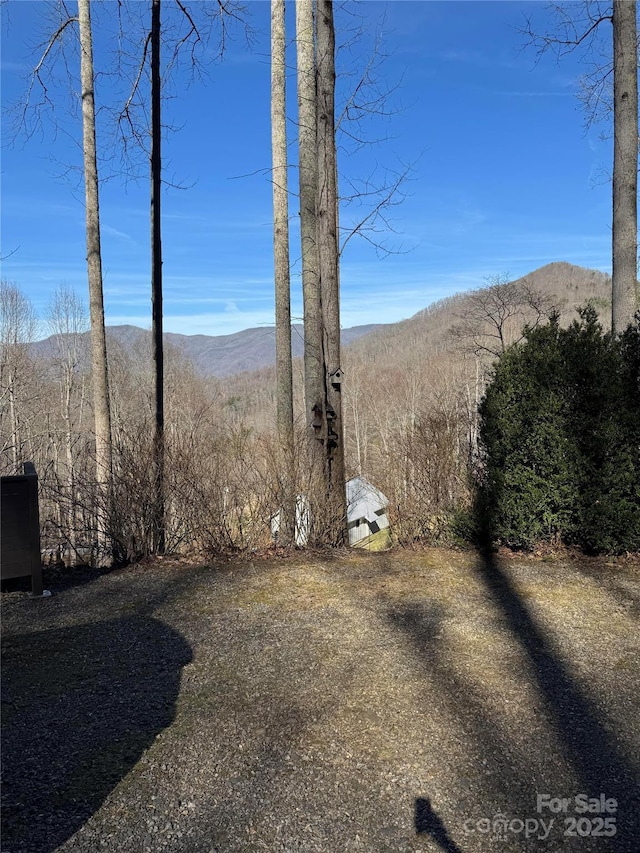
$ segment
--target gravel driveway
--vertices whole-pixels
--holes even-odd
[[[640,726],[638,713],[640,578],[638,561],[510,557],[482,559],[473,553],[434,550],[377,554],[297,555],[205,566],[167,559],[104,574],[75,572],[48,581],[54,597],[36,602],[18,590],[3,593],[3,853],[175,852],[180,853],[398,851],[481,853],[485,851],[610,851],[636,853],[640,850],[639,796]]]

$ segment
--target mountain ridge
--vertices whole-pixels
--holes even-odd
[[[200,335],[186,335],[165,331],[163,338],[165,344],[173,347],[189,360],[200,375],[223,378],[246,371],[258,370],[275,365],[275,328],[271,326],[251,328],[227,335],[216,336]],[[144,345],[145,339],[150,337],[150,331],[131,324],[106,326],[107,341],[129,350]],[[344,346],[380,328],[386,324],[367,324],[342,329],[342,341]],[[53,335],[31,344],[31,349],[36,357],[49,358],[54,352],[60,335]],[[294,358],[303,356],[303,325],[292,323],[292,354]],[[84,332],[82,336],[88,338],[90,332]]]
[[[170,332],[164,334],[164,342],[177,350],[192,363],[196,371],[203,377],[227,378],[241,373],[257,371],[275,366],[275,327],[253,327],[227,335],[186,335]],[[465,301],[482,288],[455,293],[432,303],[406,319],[393,323],[366,324],[342,329],[342,344],[363,354],[396,347],[405,348],[418,338],[428,337],[436,349],[450,349],[449,330],[455,318],[465,311]],[[611,278],[607,273],[558,261],[543,266],[513,281],[527,283],[538,290],[554,296],[565,305],[563,316],[567,322],[575,316],[575,307],[591,299],[596,301],[601,310],[603,325],[607,328],[610,323]],[[127,349],[144,346],[149,331],[133,325],[107,326],[107,339]],[[292,355],[296,358],[303,356],[303,325],[292,324]],[[46,357],[55,351],[56,335],[32,344],[33,352],[39,356]]]

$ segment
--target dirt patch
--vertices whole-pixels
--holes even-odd
[[[640,577],[636,560],[596,561],[570,555],[497,559],[437,549],[422,552],[344,553],[195,566],[167,559],[106,574],[84,573],[73,582],[49,578],[54,597],[34,602],[20,592],[3,594],[3,853],[63,851],[203,851],[465,851],[637,851],[639,729],[637,719]],[[566,812],[538,811],[537,796],[566,798]],[[581,812],[581,793],[617,803],[587,802],[592,811]]]

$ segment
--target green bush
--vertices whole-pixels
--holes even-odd
[[[477,504],[487,536],[511,547],[528,548],[542,540],[575,545],[593,552],[617,552],[640,549],[640,321],[618,338],[603,333],[594,308],[588,305],[569,329],[560,329],[556,315],[546,325],[527,331],[523,342],[507,350],[495,366],[493,377],[480,408],[480,434],[485,457],[484,475]]]

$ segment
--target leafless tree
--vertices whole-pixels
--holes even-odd
[[[346,525],[346,501],[341,389],[343,377],[341,363],[339,277],[337,166],[335,134],[335,37],[332,3],[318,0],[314,10],[313,0],[299,0],[296,4],[296,24],[300,201],[304,319],[305,406],[312,464],[318,471],[317,480],[323,484],[314,498],[317,505],[312,507],[316,531],[336,542],[343,542]]]
[[[286,127],[286,73],[285,0],[271,0],[271,113],[274,232],[275,324],[276,348],[276,395],[279,471],[282,483],[280,504],[281,508],[280,543],[290,546],[294,541],[296,492],[295,485],[293,384],[291,338],[290,279],[287,138]]]
[[[638,152],[638,74],[637,7],[635,0],[613,0],[614,114],[613,218],[612,237],[612,328],[614,332],[622,332],[632,322],[638,306],[637,202]]]
[[[343,373],[341,361],[338,220],[337,164],[335,132],[335,36],[332,0],[318,0],[316,15],[317,73],[317,141],[318,163],[317,234],[320,279],[323,335],[324,408],[326,424],[326,476],[332,517],[338,519],[334,540],[341,543],[345,541],[347,520],[346,511],[344,436],[342,409],[342,393]]]
[[[323,397],[322,324],[319,279],[319,266],[316,224],[316,210],[318,181],[316,95],[315,36],[313,0],[296,0],[296,30],[297,76],[300,221],[304,326],[305,418],[308,427],[310,442],[310,459],[313,464],[322,464],[322,453],[317,434],[323,422]]]
[[[96,139],[96,111],[94,91],[95,71],[94,73],[91,9],[89,0],[78,0],[78,15],[71,14],[63,2],[53,7],[58,15],[54,30],[44,44],[40,55],[31,74],[21,112],[22,128],[29,138],[34,128],[28,117],[31,112],[35,126],[39,124],[44,108],[55,108],[49,88],[49,70],[60,52],[67,72],[70,68],[67,56],[62,48],[65,36],[77,26],[78,34],[77,45],[80,55],[80,97],[82,120],[82,145],[85,211],[85,226],[91,333],[91,355],[95,434],[95,479],[96,499],[99,510],[95,522],[97,549],[100,559],[109,562],[108,519],[110,508],[112,457],[107,357],[104,312],[100,226],[98,166]]]
[[[90,0],[78,0],[78,18],[81,58],[81,86],[85,196],[86,237],[90,308],[92,354],[92,374],[94,405],[96,454],[96,477],[98,512],[98,549],[104,561],[109,562],[108,517],[111,501],[112,455],[110,409],[103,290],[99,203],[99,191],[96,138],[93,49]]]
[[[160,57],[161,47],[161,0],[153,0],[150,37],[151,53],[151,155],[150,159],[151,175],[151,279],[152,301],[152,360],[154,368],[154,397],[155,407],[154,430],[154,471],[155,493],[154,532],[156,553],[163,554],[165,550],[165,471],[164,402],[163,308],[162,246],[161,203],[162,179],[162,146]]]
[[[25,459],[23,453],[24,440],[23,436],[21,403],[25,393],[31,368],[28,345],[34,338],[36,326],[35,312],[31,303],[15,284],[2,280],[0,284],[0,449],[3,460],[7,457],[12,461],[6,472],[15,474],[20,473],[20,465]]]
[[[551,49],[560,58],[581,48],[591,66],[583,81],[581,99],[587,108],[587,122],[599,119],[613,108],[614,144],[612,216],[612,328],[614,332],[622,332],[633,319],[638,303],[637,206],[638,142],[638,75],[637,0],[613,0],[609,3],[598,0],[582,0],[578,3],[551,3],[547,6],[556,23],[550,31],[539,33],[529,21],[523,31],[529,43],[537,49],[539,56]],[[598,41],[604,26],[612,23],[612,47],[607,49],[603,58]],[[611,78],[613,78],[613,95],[611,99]]]
[[[141,44],[131,45],[132,36],[125,33],[125,24],[121,22],[120,31],[129,46],[119,54],[122,67],[128,66],[124,76],[130,79],[130,91],[117,117],[121,146],[130,169],[141,154],[148,153],[151,173],[151,243],[152,347],[154,410],[154,457],[155,509],[153,526],[156,553],[164,553],[166,518],[164,376],[163,334],[162,235],[161,198],[163,179],[161,144],[163,130],[162,115],[163,89],[173,68],[183,61],[185,54],[193,75],[205,74],[199,54],[209,46],[215,22],[219,24],[219,56],[224,52],[228,19],[240,20],[242,9],[238,4],[221,2],[201,4],[196,15],[180,0],[171,5],[177,9],[178,22],[161,32],[161,0],[152,0],[150,29],[146,30],[143,23]],[[149,61],[151,114],[148,128],[143,81],[147,71]],[[160,53],[164,44],[167,56],[164,81],[161,75]],[[133,41],[140,30],[133,26]]]
[[[550,313],[560,307],[556,299],[530,286],[526,280],[510,281],[507,273],[488,279],[488,286],[472,292],[466,297],[463,310],[456,312],[458,320],[451,328],[451,334],[461,343],[463,348],[477,356],[499,357],[510,345],[523,339],[525,323],[530,328],[534,328],[549,317]]]
[[[72,563],[77,559],[79,526],[78,519],[76,445],[81,442],[80,431],[83,425],[84,391],[83,363],[85,359],[85,334],[88,324],[85,306],[74,291],[66,285],[60,285],[56,291],[50,303],[47,321],[55,351],[53,359],[57,369],[60,395],[60,410],[63,426],[64,463],[58,465],[62,472],[58,471],[62,484],[56,496],[59,510],[59,528],[65,531],[69,546],[69,558]],[[81,398],[78,405],[76,395],[78,383],[81,387]]]

